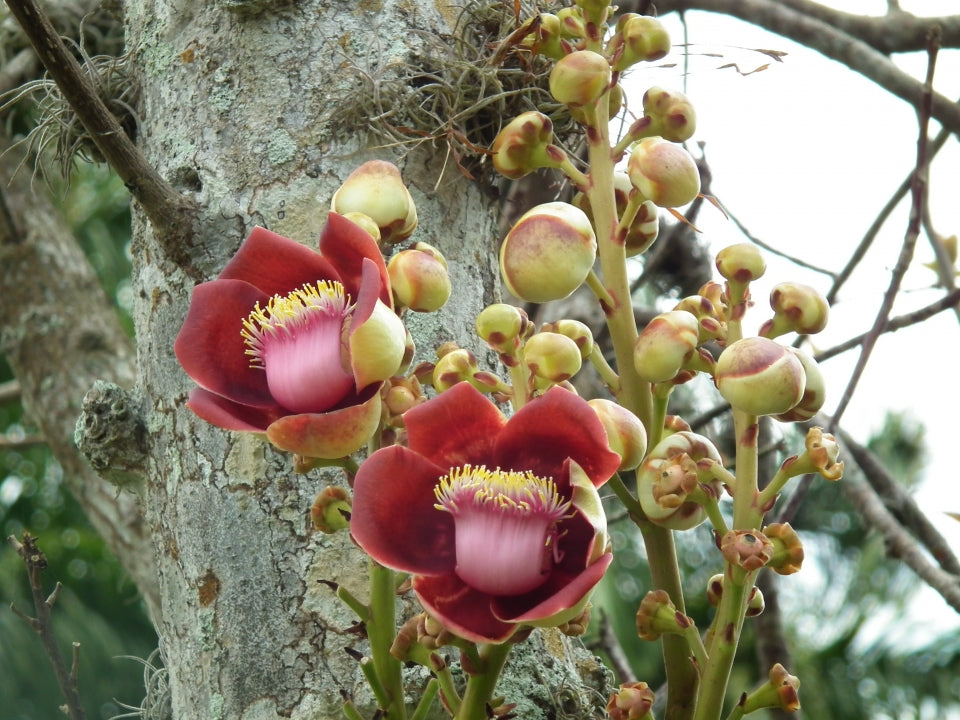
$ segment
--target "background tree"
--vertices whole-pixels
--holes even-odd
[[[456,52],[438,51],[437,37],[447,38],[458,22],[454,10],[391,1],[337,8],[313,2],[223,1],[202,3],[145,0],[120,6],[127,51],[104,50],[114,58],[97,73],[100,92],[123,101],[111,107],[137,139],[139,153],[121,147],[120,134],[102,126],[83,129],[72,118],[60,152],[67,165],[77,151],[107,157],[136,200],[133,219],[131,309],[137,336],[136,368],[122,326],[85,258],[51,206],[29,194],[25,179],[5,190],[6,223],[1,234],[3,350],[16,376],[24,408],[63,468],[63,480],[137,585],[161,638],[176,716],[272,717],[311,713],[334,716],[342,693],[353,694],[359,686],[356,665],[340,647],[359,644],[348,615],[321,580],[363,585],[358,557],[348,543],[309,535],[306,511],[321,479],[291,477],[287,462],[268,447],[206,426],[181,407],[189,385],[171,352],[193,284],[216,274],[255,223],[309,243],[322,226],[327,198],[352,169],[373,154],[399,161],[422,216],[418,237],[443,249],[453,270],[458,299],[439,317],[414,328],[422,353],[451,336],[466,344],[475,311],[496,297],[495,228],[500,202],[488,186],[466,178],[483,176],[484,167],[471,165],[470,147],[488,145],[501,119],[525,107],[493,103],[490,114],[471,112],[469,124],[450,119],[472,102],[459,97],[465,88],[518,71],[473,36],[468,46],[450,41]],[[479,24],[490,43],[512,26],[512,8],[479,5],[456,33],[462,39]],[[93,473],[73,448],[73,430],[81,399],[99,378],[111,382],[88,399],[82,436],[89,458],[124,491]],[[959,572],[951,555],[938,552],[936,564],[920,553],[925,578],[959,607],[948,583]],[[18,39],[7,43],[10,88],[37,72],[33,53]],[[558,697],[530,679],[513,692],[551,717]],[[560,677],[584,694],[602,681],[570,667],[568,652],[559,653]],[[871,24],[840,25],[851,16],[831,16],[825,21],[852,41],[869,44]],[[434,83],[449,91],[432,96],[428,124],[411,122],[425,105],[419,88]],[[821,6],[797,2],[791,28],[821,18]],[[956,104],[936,100],[932,114],[950,129]],[[907,512],[894,523],[936,543]],[[951,18],[943,18],[941,42],[956,45]],[[751,19],[761,21],[776,3],[759,3]],[[942,281],[949,293],[952,280],[940,253]],[[913,104],[920,94],[916,83],[901,93]],[[752,2],[708,9],[738,13]],[[509,197],[522,203],[530,188],[519,187]],[[888,505],[909,502],[881,491]],[[70,79],[79,98],[92,91]],[[387,144],[369,129],[393,134]],[[544,98],[531,90],[530,106]]]

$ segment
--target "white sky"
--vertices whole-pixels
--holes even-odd
[[[705,141],[715,195],[761,240],[819,266],[839,271],[878,213],[915,164],[917,125],[914,110],[864,77],[797,44],[738,20],[710,13],[688,12],[686,16],[691,52],[720,51],[725,59],[692,56],[686,91],[698,112],[698,130],[692,141]],[[960,512],[960,471],[953,457],[960,427],[960,320],[948,311],[920,326],[882,337],[841,424],[860,442],[880,428],[886,409],[908,410],[925,424],[929,456],[917,501],[960,553],[960,524],[942,511]],[[887,223],[868,258],[844,288],[833,309],[830,326],[815,340],[821,350],[870,329],[905,235],[909,205],[905,200]],[[960,146],[954,136],[932,162],[930,191],[933,226],[943,235],[960,234]],[[930,288],[936,276],[921,265],[934,255],[923,235],[894,311],[894,316],[938,300],[943,291]],[[756,322],[765,318],[767,289],[779,281],[796,280],[827,290],[830,280],[768,257],[767,286],[754,289]],[[743,240],[733,223],[705,205],[696,223],[716,249]],[[833,413],[859,353],[849,352],[822,365],[831,390],[825,411]],[[935,89],[950,98],[960,98],[960,51],[940,51],[935,79]],[[628,96],[638,98],[650,84],[683,90],[680,70],[638,70],[627,85]],[[957,614],[931,591],[915,609],[925,617],[944,618],[944,627],[960,623]],[[960,12],[956,0],[901,1],[901,8],[921,16]],[[741,48],[761,48],[787,51],[783,64],[772,62],[767,70],[743,77],[733,69],[716,69],[732,59],[745,71],[770,61],[766,56]],[[896,63],[922,81],[926,71],[926,54],[895,56]],[[849,0],[841,5],[848,12],[883,14],[887,3]],[[684,41],[678,16],[663,17],[676,46]],[[931,136],[940,128],[932,121]]]

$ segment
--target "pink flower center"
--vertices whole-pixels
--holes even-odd
[[[540,478],[529,472],[503,471],[465,465],[452,470],[436,485],[437,509],[452,513],[455,522],[456,574],[473,589],[497,596],[519,595],[534,590],[548,579],[553,562],[559,561],[557,522],[569,513],[570,503],[561,498],[552,479]]]
[[[341,282],[321,281],[315,284],[307,284],[285,296],[275,295],[263,309],[258,303],[248,317],[243,320],[242,333],[252,367],[265,369],[269,391],[281,406],[295,413],[322,412],[331,408],[346,396],[354,386],[353,375],[343,369],[344,342],[342,338],[344,321],[349,313],[349,302]]]

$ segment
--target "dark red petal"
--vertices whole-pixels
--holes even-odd
[[[467,640],[474,642],[487,642],[500,643],[509,638],[518,627],[514,624],[501,621],[494,616],[491,610],[492,597],[468,586],[455,574],[451,572],[443,575],[430,577],[418,576],[413,578],[413,588],[426,611],[437,619],[446,629]]]
[[[203,420],[227,430],[256,432],[261,433],[284,412],[282,408],[260,408],[238,404],[200,388],[196,388],[190,392],[187,407]]]
[[[366,258],[363,260],[361,285],[355,298],[355,306],[352,314],[351,325],[351,332],[368,320],[374,309],[379,298],[379,276],[375,263]]]
[[[277,294],[285,295],[307,283],[315,283],[319,280],[337,280],[343,282],[332,262],[313,249],[261,227],[255,227],[234,256],[219,275],[217,279],[240,279],[255,285],[269,297]]]
[[[409,446],[443,468],[445,472],[450,468],[469,463],[475,465],[485,464],[493,468],[493,453],[494,441],[507,421],[493,403],[467,382],[460,382],[433,399],[406,412],[403,417],[407,431]]]
[[[320,238],[319,245],[322,255],[331,261],[341,276],[344,285],[353,298],[357,297],[361,282],[364,258],[368,258],[375,263],[379,273],[381,286],[379,297],[389,307],[393,307],[392,295],[389,278],[383,256],[372,236],[353,222],[336,213],[330,212]]]
[[[377,451],[361,464],[355,479],[351,521],[351,532],[356,542],[379,563],[397,570],[420,574],[436,574],[450,572],[455,565],[454,527],[452,515],[435,508],[434,486],[445,471],[413,451],[399,446],[391,446]]]
[[[612,553],[607,552],[594,563],[575,576],[560,572],[552,573],[546,584],[522,596],[493,598],[492,610],[499,619],[515,623],[535,622],[574,607],[591,591],[602,578],[612,559]]]
[[[566,476],[562,472],[563,463],[568,457],[579,464],[597,487],[607,481],[619,467],[620,457],[609,449],[606,434],[599,419],[587,402],[572,392],[555,386],[541,397],[533,399],[511,417],[497,439],[494,456],[500,467],[513,470],[529,470],[538,475],[566,483]],[[560,487],[561,492],[565,492],[566,487]]]
[[[266,408],[277,405],[268,391],[265,371],[250,367],[250,357],[245,354],[246,347],[241,334],[243,321],[258,302],[264,304],[268,298],[264,293],[249,283],[239,280],[216,280],[195,286],[189,310],[174,345],[175,354],[187,374],[201,386],[236,403]]]

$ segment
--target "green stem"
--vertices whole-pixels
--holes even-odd
[[[373,662],[373,669],[388,699],[388,704],[385,708],[387,720],[406,720],[406,709],[403,701],[404,695],[400,662],[389,653],[396,634],[396,584],[394,571],[384,567],[371,560],[370,567],[371,596],[369,618],[366,623],[367,636],[369,640]]]
[[[606,360],[599,344],[595,343],[591,351],[589,358],[591,363],[596,370],[601,379],[614,395],[618,394],[620,390],[620,380],[616,373]]]
[[[433,702],[437,695],[440,688],[438,680],[435,677],[430,679],[424,689],[423,693],[415,711],[409,720],[425,720],[428,714]]]
[[[495,687],[512,645],[504,642],[504,644],[488,644],[483,646],[480,651],[480,655],[483,666],[479,672],[469,677],[459,712],[455,716],[455,720],[488,720],[487,708],[493,697]]]

